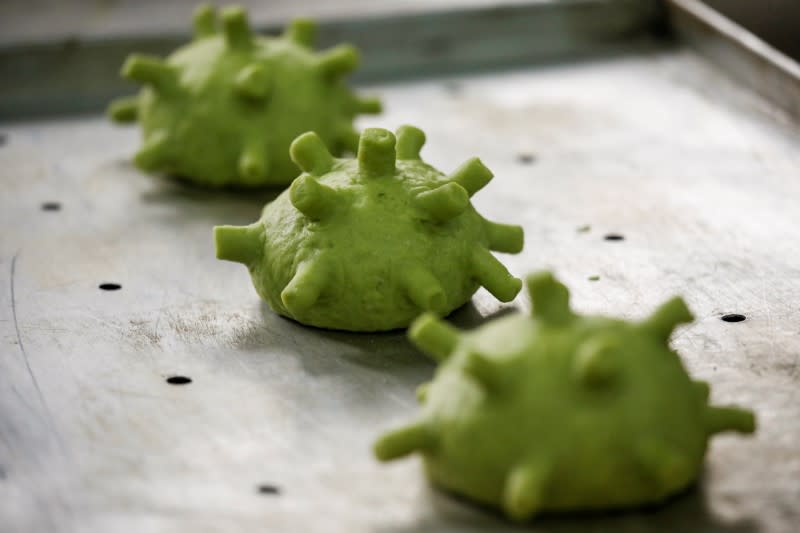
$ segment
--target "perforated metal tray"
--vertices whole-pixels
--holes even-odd
[[[0,156],[0,531],[59,531],[328,531],[425,532],[515,530],[503,519],[427,487],[416,459],[385,466],[373,461],[369,446],[378,433],[415,415],[414,387],[431,376],[434,366],[398,333],[363,335],[314,330],[275,316],[258,300],[242,267],[213,259],[212,225],[250,223],[273,192],[257,198],[199,191],[141,174],[128,161],[139,140],[136,130],[113,127],[99,115],[3,122]],[[515,274],[551,267],[570,285],[578,311],[642,317],[671,294],[683,294],[698,318],[675,335],[674,344],[695,376],[711,381],[713,401],[754,407],[761,425],[755,437],[723,436],[714,440],[701,484],[661,508],[610,515],[546,517],[528,526],[530,531],[795,531],[800,521],[800,145],[800,128],[782,104],[763,99],[684,43],[657,36],[662,15],[644,3],[578,1],[522,4],[499,11],[474,6],[451,15],[416,13],[433,42],[448,43],[435,61],[421,50],[395,54],[407,61],[403,80],[378,81],[391,66],[373,64],[380,47],[367,51],[365,91],[381,95],[387,113],[361,122],[359,126],[417,124],[428,133],[424,158],[446,171],[476,154],[495,172],[496,180],[473,199],[485,216],[526,226],[525,252],[502,258]],[[482,291],[451,318],[459,327],[472,327],[509,308],[528,309],[526,295],[503,307]],[[336,39],[377,42],[391,21],[379,18],[339,23]],[[95,109],[116,87],[113,71],[100,75]],[[537,42],[519,21],[548,26],[548,45]],[[454,29],[467,20],[488,21],[486,34]],[[441,62],[469,71],[436,76]],[[676,20],[690,16],[676,2],[667,7]],[[64,109],[42,91],[41,108]],[[416,57],[422,70],[424,77],[407,77]],[[720,320],[733,312],[747,317],[739,323]],[[175,375],[192,378],[186,385],[167,383]],[[505,67],[475,72],[493,61]],[[685,24],[680,34],[701,37]],[[101,290],[101,284],[120,284],[119,290]]]

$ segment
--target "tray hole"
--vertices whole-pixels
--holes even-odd
[[[108,291],[114,291],[119,290],[123,287],[119,284],[115,283],[103,283],[98,286],[101,290]]]
[[[589,282],[590,281],[595,282],[600,280],[600,276],[598,275],[592,275],[587,278]]]
[[[275,485],[271,484],[260,484],[257,488],[257,493],[264,495],[280,495],[280,488]]]
[[[746,316],[741,314],[734,313],[732,314],[727,314],[722,316],[720,320],[727,322],[740,322],[746,320]]]
[[[175,376],[171,376],[166,378],[166,382],[173,385],[184,385],[192,383],[192,379],[190,377],[177,375]]]
[[[605,241],[622,241],[626,239],[623,235],[615,233],[609,233],[604,236]]]
[[[521,153],[517,155],[517,162],[522,165],[528,165],[533,164],[536,160],[535,154],[527,153]]]
[[[41,209],[44,211],[60,211],[61,209],[61,204],[58,202],[45,202],[41,204]]]

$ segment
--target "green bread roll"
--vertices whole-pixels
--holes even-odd
[[[256,291],[277,313],[316,327],[356,331],[379,331],[405,327],[424,310],[443,316],[467,302],[481,285],[501,301],[512,301],[523,285],[489,251],[519,253],[523,245],[522,227],[491,222],[480,216],[470,204],[470,197],[489,182],[493,175],[477,158],[469,160],[448,177],[421,160],[419,153],[426,139],[421,129],[403,125],[395,135],[385,129],[368,129],[361,135],[357,159],[334,159],[316,133],[307,133],[297,138],[291,146],[291,157],[304,172],[290,187],[264,208],[261,220],[247,227],[221,226],[215,228],[217,258],[241,262],[249,268]]]
[[[709,438],[722,431],[754,432],[756,419],[749,410],[708,405],[709,384],[691,380],[678,355],[667,344],[675,326],[693,319],[682,299],[676,297],[662,305],[648,319],[637,323],[599,316],[578,316],[570,309],[568,289],[546,272],[528,277],[527,284],[533,306],[532,316],[518,314],[501,318],[472,331],[463,333],[427,313],[415,321],[408,333],[412,341],[440,363],[433,380],[417,391],[424,410],[414,423],[384,435],[375,443],[375,455],[384,462],[417,452],[422,456],[428,477],[437,485],[481,503],[499,507],[511,518],[524,521],[541,512],[614,509],[659,502],[693,483],[700,473]]]
[[[215,10],[208,6],[201,6],[194,14],[194,40],[165,59],[137,54],[129,56],[122,69],[122,76],[145,85],[137,96],[118,100],[109,105],[108,113],[113,120],[120,122],[139,121],[143,135],[143,145],[134,158],[135,165],[146,171],[180,176],[204,187],[287,185],[300,173],[288,156],[289,145],[297,135],[314,130],[335,154],[356,150],[359,136],[352,126],[353,118],[360,113],[378,113],[381,106],[378,100],[356,98],[343,82],[343,78],[358,66],[358,52],[350,45],[340,45],[318,54],[311,50],[317,26],[309,20],[294,20],[281,37],[262,37],[251,32],[244,10],[235,6],[222,10],[220,30]]]

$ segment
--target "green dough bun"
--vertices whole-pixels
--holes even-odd
[[[356,149],[359,136],[352,126],[353,118],[360,113],[378,113],[381,103],[374,99],[360,99],[353,95],[343,82],[343,78],[358,66],[358,52],[350,45],[340,45],[318,54],[311,50],[317,26],[309,20],[294,20],[281,37],[269,38],[252,34],[245,11],[237,7],[222,9],[220,32],[215,9],[201,5],[194,14],[194,38],[191,43],[178,49],[165,59],[137,54],[129,56],[122,69],[122,76],[145,85],[137,96],[118,100],[110,105],[108,113],[117,122],[138,121],[142,127],[143,145],[134,158],[135,165],[146,171],[180,176],[202,186],[253,187],[288,184],[300,173],[288,156],[289,145],[297,135],[314,130],[335,154]]]
[[[668,347],[669,336],[677,325],[693,319],[682,298],[670,299],[642,322],[631,322],[600,316],[578,316],[570,309],[568,289],[546,271],[528,277],[527,284],[533,306],[532,316],[515,313],[465,333],[426,313],[409,328],[409,338],[439,363],[434,379],[417,390],[424,412],[414,423],[381,436],[374,446],[375,455],[384,462],[417,452],[422,455],[427,475],[437,485],[481,503],[499,507],[511,518],[524,521],[538,513],[609,509],[657,503],[690,485],[699,475],[710,436],[723,431],[754,432],[754,413],[737,408],[708,405],[709,384],[691,380],[677,354]]]
[[[469,198],[491,180],[493,174],[476,158],[470,159],[448,177],[421,160],[419,153],[426,139],[421,129],[403,125],[395,135],[386,129],[368,128],[361,136],[356,159],[334,159],[317,133],[304,133],[291,145],[291,157],[304,172],[282,194],[264,208],[260,221],[245,227],[223,226],[214,228],[217,258],[244,263],[249,268],[256,291],[277,313],[316,327],[356,331],[379,331],[405,327],[424,310],[443,316],[467,302],[481,285],[501,301],[511,301],[523,286],[489,251],[518,253],[524,244],[522,227],[491,222],[478,215]]]

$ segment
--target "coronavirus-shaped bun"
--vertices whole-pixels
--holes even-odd
[[[435,484],[483,503],[497,506],[514,519],[525,520],[540,512],[609,509],[658,502],[690,485],[700,473],[709,437],[723,431],[753,432],[756,424],[752,413],[738,408],[708,405],[709,384],[691,380],[677,355],[667,344],[675,326],[693,319],[681,298],[670,299],[643,322],[630,322],[599,316],[580,317],[569,308],[567,288],[545,272],[528,277],[527,285],[533,305],[532,316],[520,314],[501,318],[470,332],[461,333],[430,314],[418,318],[408,332],[411,340],[440,363],[433,381],[417,390],[424,412],[415,422],[385,435],[375,443],[375,454],[384,462],[417,452],[422,455],[428,476]]]
[[[320,53],[311,50],[317,26],[309,20],[294,20],[281,37],[264,37],[252,33],[244,10],[235,6],[222,10],[220,28],[214,8],[201,6],[194,15],[194,40],[165,59],[139,54],[130,55],[122,68],[123,77],[145,85],[137,96],[116,101],[108,108],[111,118],[122,123],[138,120],[142,128],[143,144],[133,160],[145,171],[176,175],[206,186],[234,186],[245,187],[289,184],[300,172],[288,157],[288,147],[296,135],[314,130],[334,153],[356,149],[359,136],[351,124],[356,114],[380,112],[378,100],[357,98],[344,83],[344,77],[357,67],[360,56],[352,46],[340,45]]]
[[[258,223],[243,227],[223,226],[215,228],[217,257],[247,264],[257,291],[275,311],[305,324],[326,328],[360,331],[378,331],[405,327],[424,310],[444,315],[467,302],[481,284],[500,301],[511,301],[523,285],[494,257],[490,250],[517,254],[523,247],[522,227],[487,221],[471,206],[470,197],[489,182],[493,174],[475,157],[447,176],[420,160],[419,152],[426,138],[421,130],[405,125],[394,134],[386,129],[368,128],[361,136],[356,159],[335,159],[316,133],[307,133],[297,138],[291,146],[291,157],[304,172],[274,201],[266,206]]]

